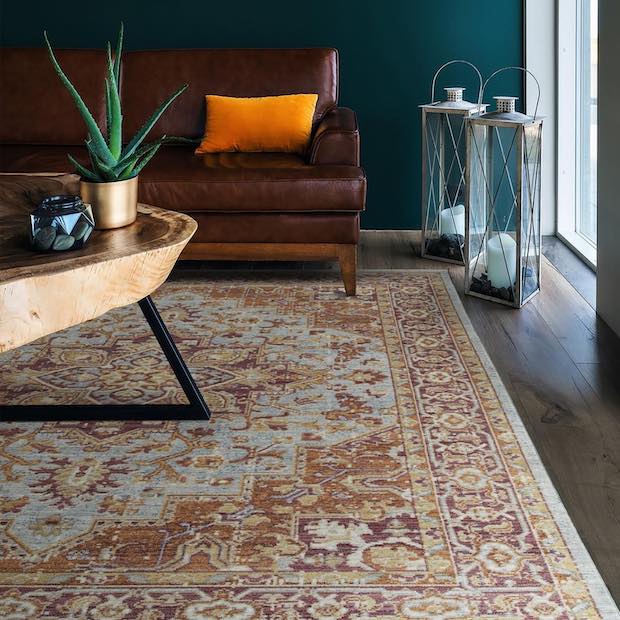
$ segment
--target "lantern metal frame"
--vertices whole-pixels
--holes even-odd
[[[472,152],[473,126],[502,127],[515,129],[515,135],[508,153],[503,149],[501,138],[497,135],[505,173],[511,149],[516,145],[516,189],[508,175],[513,199],[511,214],[515,211],[516,280],[512,289],[513,301],[471,290],[471,283],[481,251],[482,245],[488,243],[490,226],[492,218],[497,223],[493,193],[489,186],[488,172],[492,170],[493,152],[493,141],[485,137],[485,162],[480,161],[482,154],[478,151],[478,159],[484,171],[484,202],[490,201],[490,206],[484,208],[488,213],[481,246],[475,258],[476,266],[472,267],[472,259],[470,255],[470,239],[472,207],[471,165],[466,166],[467,185],[465,217],[466,225],[464,294],[488,300],[515,308],[520,308],[528,302],[540,292],[542,270],[541,185],[542,152],[543,144],[542,137],[543,117],[537,116],[541,94],[540,83],[532,72],[522,67],[510,66],[495,71],[485,82],[480,92],[479,103],[481,102],[488,84],[496,75],[509,70],[519,70],[531,75],[537,86],[538,92],[534,115],[529,122],[498,119],[488,119],[481,115],[467,120],[467,161],[469,165]],[[538,199],[538,207],[535,219],[538,231],[534,239],[535,252],[538,257],[536,274],[537,278],[537,288],[522,300],[523,260],[522,246],[523,184],[524,144],[526,144],[526,128],[537,127],[537,152],[533,179],[527,174],[529,185],[527,189],[527,198],[528,204],[524,206],[529,210],[528,230],[534,225],[534,212],[535,206],[532,201]],[[502,246],[502,252],[507,269],[506,255]]]
[[[434,75],[431,88],[431,103],[420,106],[422,113],[422,204],[421,257],[456,264],[463,265],[465,261],[464,248],[461,247],[461,259],[455,259],[439,256],[427,252],[427,233],[439,229],[438,220],[447,195],[449,203],[448,180],[456,161],[460,174],[459,182],[453,204],[448,205],[452,208],[456,206],[458,193],[462,186],[464,196],[468,194],[466,169],[467,165],[467,153],[465,145],[464,162],[459,161],[459,145],[465,136],[467,119],[486,111],[487,105],[481,102],[483,78],[476,66],[466,60],[456,59],[443,64]],[[447,67],[456,63],[464,64],[472,68],[478,76],[479,84],[478,103],[469,108],[460,108],[438,107],[442,102],[435,100],[435,93],[438,76]],[[446,135],[447,114],[462,117],[462,125],[456,137],[448,120],[449,137],[452,145],[453,153],[447,176],[445,175]],[[428,141],[428,114],[441,115],[440,126],[431,146]],[[433,174],[436,164],[440,178],[440,196],[434,197],[434,187],[429,189],[429,174]],[[429,228],[428,222],[431,209],[431,198],[436,201],[435,207],[436,211],[433,223]],[[465,211],[467,206],[464,200]]]

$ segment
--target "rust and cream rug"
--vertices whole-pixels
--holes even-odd
[[[517,414],[472,329],[446,273],[417,271],[404,273],[366,273],[361,278],[358,298],[345,298],[335,275],[307,281],[284,277],[256,281],[188,279],[166,284],[154,297],[215,413],[210,422],[0,424],[0,573],[0,617],[14,619],[185,620],[313,619],[317,620],[501,618],[506,619],[618,618],[618,612],[549,481]],[[182,397],[137,307],[129,307],[2,356],[1,403],[174,402]]]

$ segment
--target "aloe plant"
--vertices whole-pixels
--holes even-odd
[[[147,135],[173,101],[187,88],[187,84],[178,89],[162,102],[140,129],[126,145],[122,145],[122,126],[123,118],[120,97],[120,74],[123,39],[123,24],[121,23],[118,39],[113,58],[111,44],[107,43],[107,76],[105,80],[106,122],[105,136],[78,92],[62,69],[53,51],[46,32],[44,36],[51,60],[58,76],[71,95],[87,127],[88,136],[85,142],[90,160],[90,168],[83,165],[70,155],[68,157],[78,173],[86,180],[96,182],[106,182],[128,179],[137,176],[144,167],[154,156],[163,143],[185,141],[184,139],[164,136],[147,144],[143,144]]]

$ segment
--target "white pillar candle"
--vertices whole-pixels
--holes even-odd
[[[458,234],[464,237],[465,231],[465,208],[463,204],[459,204],[454,207],[443,209],[440,214],[439,229],[440,234]]]
[[[516,257],[517,247],[516,243],[512,237],[505,233],[501,233],[490,238],[487,244],[487,276],[490,281],[492,286],[496,288],[511,288],[514,284],[516,280]]]

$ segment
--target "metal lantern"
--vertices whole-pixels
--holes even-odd
[[[465,293],[519,308],[533,297],[540,290],[541,260],[541,145],[543,121],[537,115],[540,96],[540,85],[531,72],[519,67],[507,67],[494,72],[482,87],[479,103],[490,80],[502,71],[513,69],[524,71],[532,75],[538,88],[538,98],[533,117],[516,111],[516,97],[495,97],[498,109],[469,119],[467,125],[467,227],[465,283]]]
[[[463,100],[463,87],[446,88],[446,101],[435,101],[435,89],[438,76],[449,65],[461,63],[472,67],[479,79],[479,97],[483,85],[481,73],[473,64],[462,60],[453,60],[440,67],[434,75],[431,92],[431,103],[421,106],[422,120],[423,203],[422,208],[422,256],[464,265],[466,170],[466,151],[465,128],[467,119],[486,110],[486,105],[473,103]]]

